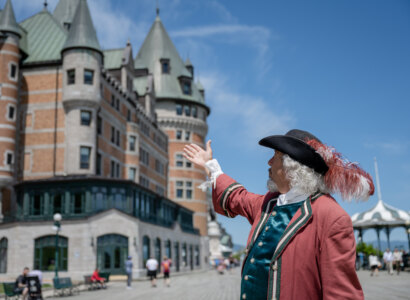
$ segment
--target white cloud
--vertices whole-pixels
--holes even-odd
[[[371,149],[379,149],[390,154],[394,154],[398,155],[402,154],[406,152],[408,147],[408,143],[404,142],[388,141],[384,141],[382,142],[368,142],[364,143],[364,147]]]

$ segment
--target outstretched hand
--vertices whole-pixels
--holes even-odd
[[[199,145],[191,144],[187,145],[184,147],[184,151],[183,156],[191,162],[196,164],[202,167],[206,170],[205,163],[210,160],[212,159],[212,155],[211,140],[209,140],[206,144],[206,148],[205,150],[198,146]]]

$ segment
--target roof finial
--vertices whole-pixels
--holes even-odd
[[[44,0],[44,10],[47,10],[47,6],[48,6],[47,0]]]
[[[159,8],[159,4],[158,0],[156,2],[156,15],[159,16],[160,9]]]

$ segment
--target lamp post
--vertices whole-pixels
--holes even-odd
[[[56,232],[55,241],[55,278],[58,278],[58,272],[59,254],[59,250],[58,239],[59,231],[61,230],[61,226],[60,222],[62,218],[61,214],[57,213],[53,215],[54,223],[53,228]]]

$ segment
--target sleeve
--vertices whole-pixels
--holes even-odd
[[[323,300],[335,299],[364,299],[363,292],[355,270],[356,247],[352,223],[348,215],[340,217],[331,225],[323,242],[320,257],[320,273],[322,284]]]
[[[216,180],[216,183],[212,189],[212,196],[214,208],[217,213],[233,218],[237,215],[245,216],[252,225],[257,214],[257,209],[262,206],[264,195],[261,195],[248,192],[242,185],[238,183],[226,174],[220,174]]]

